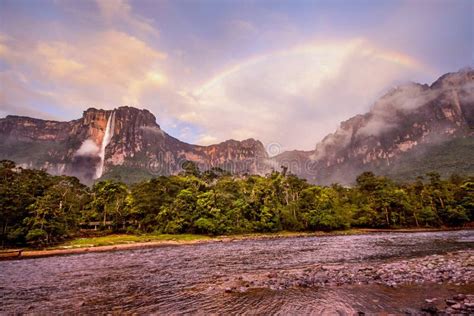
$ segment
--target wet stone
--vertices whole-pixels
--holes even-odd
[[[435,305],[431,304],[427,304],[421,308],[421,311],[428,313],[433,315],[438,313],[438,309]]]
[[[466,299],[466,295],[462,294],[457,294],[459,295],[454,296],[454,300],[460,301],[464,301]]]
[[[456,304],[456,301],[449,299],[447,299],[446,302],[447,305],[451,306]]]
[[[462,305],[458,303],[455,304],[450,307],[456,310],[458,310],[462,308]]]

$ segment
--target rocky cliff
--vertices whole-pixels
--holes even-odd
[[[23,167],[44,169],[53,174],[67,174],[76,176],[86,183],[90,183],[95,179],[112,175],[120,177],[126,181],[133,181],[145,177],[174,174],[179,172],[184,161],[190,160],[196,162],[201,169],[220,167],[235,173],[258,173],[257,166],[260,159],[266,159],[267,155],[262,143],[253,139],[241,141],[230,140],[216,145],[204,146],[191,145],[180,141],[165,133],[156,122],[156,118],[149,111],[128,107],[121,107],[114,110],[100,110],[92,108],[85,111],[81,119],[68,122],[47,121],[25,117],[9,116],[0,120],[0,159],[12,159]]]
[[[339,128],[316,145],[315,150],[286,152],[269,159],[261,142],[253,139],[241,141],[229,140],[216,145],[202,146],[187,144],[165,133],[156,122],[155,116],[148,111],[129,107],[121,107],[114,110],[100,110],[92,108],[85,111],[82,118],[68,122],[48,121],[25,117],[9,116],[0,120],[0,159],[10,159],[24,167],[45,169],[54,174],[67,174],[79,177],[83,182],[91,183],[94,179],[112,177],[131,182],[154,176],[174,174],[180,172],[182,163],[188,160],[196,162],[203,171],[216,166],[235,173],[265,174],[273,169],[280,170],[280,166],[287,166],[289,171],[314,183],[327,184],[337,182],[350,185],[361,172],[369,170],[401,179],[411,178],[429,171],[438,171],[446,175],[452,172],[474,175],[474,69],[465,69],[458,72],[444,75],[430,86],[413,83],[398,87],[390,91],[376,102],[369,113],[358,115],[341,123]]]
[[[336,132],[327,136],[315,146],[315,150],[306,152],[286,152],[274,158],[275,164],[288,166],[290,171],[317,183],[327,184],[335,182],[350,184],[359,173],[368,170],[401,178],[421,175],[425,171],[438,171],[442,173],[463,172],[474,174],[474,143],[473,139],[474,131],[474,70],[465,69],[458,72],[444,75],[430,86],[412,83],[398,87],[390,91],[376,102],[369,113],[356,116],[341,123]]]

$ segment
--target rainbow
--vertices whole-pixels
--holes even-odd
[[[228,68],[224,69],[207,81],[202,84],[193,91],[193,95],[198,97],[222,81],[236,73],[246,68],[279,56],[308,55],[316,54],[330,56],[330,54],[341,55],[337,57],[343,58],[351,53],[357,52],[363,54],[369,55],[374,58],[402,67],[414,70],[432,76],[437,75],[435,71],[409,55],[399,52],[380,48],[365,39],[356,38],[348,41],[318,41],[308,43],[287,49],[255,56],[248,59],[240,63],[232,65]]]

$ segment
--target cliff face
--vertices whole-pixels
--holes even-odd
[[[335,133],[328,135],[316,146],[314,151],[300,153],[296,155],[285,153],[273,159],[280,164],[287,165],[291,171],[314,182],[328,184],[333,182],[350,183],[363,171],[370,170],[385,174],[394,174],[402,162],[406,165],[408,156],[415,160],[434,158],[422,156],[437,146],[444,146],[456,139],[463,138],[472,140],[474,128],[474,72],[471,68],[455,73],[444,75],[431,85],[409,84],[394,89],[378,100],[368,114],[356,116],[342,123]],[[474,154],[473,144],[464,142],[467,151]],[[470,166],[471,173],[474,167],[469,158],[465,156],[465,164]]]
[[[0,159],[11,159],[23,167],[44,169],[54,174],[67,174],[76,176],[86,183],[90,183],[95,179],[116,172],[126,181],[128,172],[140,172],[140,176],[151,176],[175,174],[181,170],[181,164],[187,160],[195,161],[203,169],[218,167],[237,173],[257,173],[258,160],[267,158],[266,152],[261,142],[251,139],[239,142],[232,140],[209,146],[195,146],[180,141],[165,133],[156,122],[156,118],[149,111],[128,107],[121,107],[114,110],[99,110],[91,108],[85,111],[81,119],[68,122],[57,122],[14,116],[8,116],[0,121]]]
[[[290,151],[269,159],[261,142],[253,139],[241,141],[229,140],[216,145],[200,146],[185,143],[165,133],[156,122],[155,116],[148,111],[125,106],[114,110],[100,110],[92,108],[85,111],[81,119],[65,122],[47,121],[25,117],[9,116],[0,120],[0,159],[10,159],[24,167],[46,169],[49,173],[73,175],[90,184],[94,179],[112,177],[133,183],[147,177],[179,173],[183,162],[189,160],[196,162],[203,171],[217,166],[234,173],[264,174],[272,169],[279,170],[282,165],[288,167],[288,171],[305,178],[314,183],[325,184],[336,182],[347,184],[352,183],[360,172],[370,170],[400,179],[411,178],[429,171],[438,171],[445,174],[457,172],[474,176],[474,70],[466,69],[458,72],[444,75],[430,86],[413,83],[393,89],[377,101],[370,112],[342,122],[336,132],[327,136],[311,151]]]

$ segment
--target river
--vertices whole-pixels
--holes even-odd
[[[61,256],[0,262],[0,313],[101,313],[180,314],[184,313],[203,314],[213,313],[222,314],[351,314],[359,312],[384,312],[402,313],[417,306],[427,298],[435,296],[444,297],[460,292],[474,291],[473,280],[467,284],[411,284],[394,287],[375,284],[355,284],[327,286],[276,288],[271,287],[230,290],[227,286],[236,280],[265,278],[272,273],[283,271],[304,271],[312,267],[328,264],[332,266],[363,263],[368,264],[412,259],[434,254],[443,254],[454,251],[474,249],[474,231],[461,231],[410,233],[378,233],[363,235],[320,237],[298,237],[209,243],[190,245],[166,246],[155,248]]]

